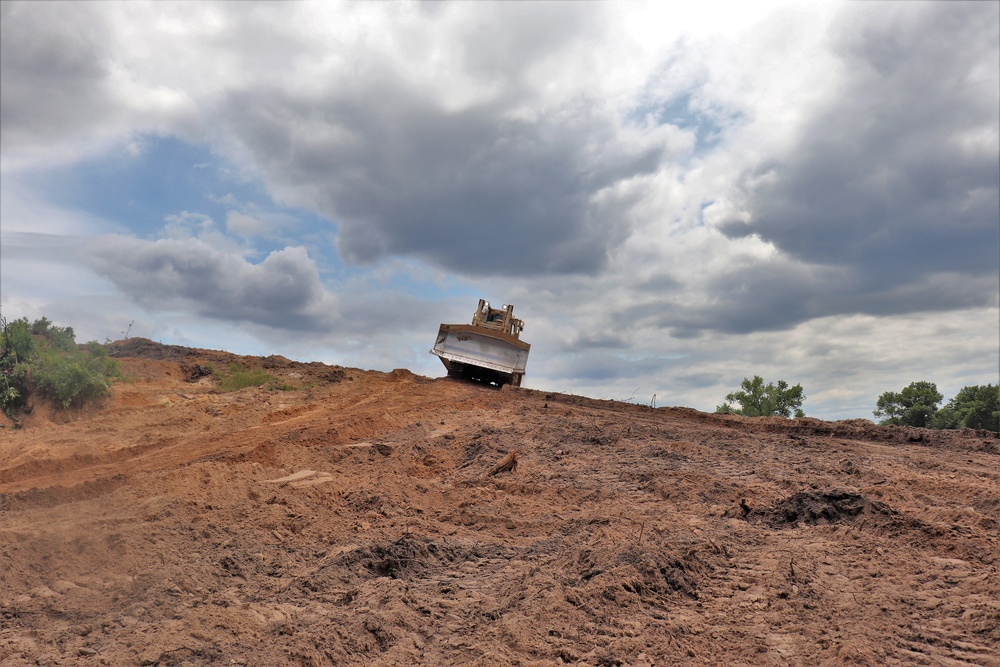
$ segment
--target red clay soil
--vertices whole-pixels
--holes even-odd
[[[141,338],[116,343],[123,376],[105,403],[66,414],[37,403],[20,428],[0,428],[0,665],[633,665],[1000,665],[1000,439],[986,431],[951,432],[877,426],[865,420],[751,419],[553,394],[418,377],[405,370],[384,373],[160,345]],[[233,363],[263,367],[277,379],[267,385],[225,394],[208,370]],[[518,466],[488,475],[512,449]]]

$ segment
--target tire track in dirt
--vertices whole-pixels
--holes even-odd
[[[250,389],[241,398],[202,394],[175,405],[162,406],[160,410],[168,412],[161,420],[145,426],[137,444],[109,448],[103,445],[110,440],[135,439],[135,431],[125,423],[109,432],[105,427],[93,425],[72,440],[76,452],[65,454],[59,451],[59,441],[51,441],[52,447],[43,448],[44,457],[21,462],[14,461],[0,468],[0,495],[55,486],[80,488],[81,493],[92,493],[98,480],[170,468],[217,458],[238,458],[267,442],[278,444],[294,439],[326,444],[339,444],[371,436],[408,422],[409,415],[450,401],[429,391],[406,396],[408,404],[393,400],[393,409],[371,410],[366,407],[384,401],[388,393],[397,396],[399,380],[367,381],[367,395],[338,400],[337,391],[329,391],[314,397],[312,402],[291,407],[284,406],[248,417],[247,412],[260,412],[250,406],[258,405],[262,391]],[[190,414],[190,404],[195,403],[203,410],[202,402],[207,402],[211,421],[181,417]],[[458,394],[468,394],[468,388],[451,383]],[[73,494],[61,491],[50,498],[72,498]],[[326,417],[327,427],[316,429],[316,421]],[[40,499],[45,496],[37,492],[19,499]],[[295,424],[302,424],[306,427],[296,431]],[[29,449],[33,443],[27,442],[22,446]],[[178,412],[177,416],[169,415],[170,410]],[[170,433],[156,438],[155,433]],[[90,482],[86,491],[82,485]]]

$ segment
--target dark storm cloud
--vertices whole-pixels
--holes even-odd
[[[309,184],[318,194],[319,205],[341,225],[340,250],[348,260],[365,264],[390,254],[413,254],[462,273],[531,273],[591,271],[605,263],[607,249],[623,241],[628,231],[628,201],[614,200],[603,206],[592,205],[591,196],[620,181],[658,169],[664,147],[658,145],[631,152],[617,145],[613,126],[587,109],[567,110],[570,120],[547,117],[531,120],[505,118],[503,105],[484,105],[451,114],[399,81],[345,96],[334,90],[310,102],[292,99],[273,89],[234,96],[230,103],[246,110],[236,130],[274,181],[292,185]],[[295,127],[299,119],[317,114],[325,120],[319,128]]]
[[[105,121],[115,110],[108,96],[108,68],[104,19],[96,9],[77,2],[70,12],[66,4],[50,2],[2,2],[0,6],[0,122],[3,128],[4,150],[15,149],[41,138],[48,140],[83,133],[94,125]]]
[[[932,311],[943,312],[990,305],[996,298],[997,278],[959,276],[953,273],[924,276],[913,282],[898,282],[864,276],[860,279],[841,272],[821,271],[811,276],[778,268],[763,268],[740,275],[729,275],[715,283],[716,302],[709,307],[688,309],[661,320],[662,325],[672,328],[684,337],[705,329],[737,334],[788,329],[808,320],[827,316],[856,314],[893,315]]]
[[[594,196],[619,182],[659,170],[667,147],[655,137],[637,145],[622,140],[617,122],[607,114],[601,101],[578,96],[569,101],[543,102],[528,78],[551,57],[565,58],[569,43],[598,28],[601,11],[557,4],[513,3],[509,6],[482,5],[487,15],[502,14],[503,21],[477,20],[461,30],[458,62],[462,75],[493,91],[458,105],[442,98],[464,86],[458,83],[428,86],[418,64],[412,72],[376,53],[358,53],[348,75],[336,71],[310,89],[276,86],[231,92],[225,107],[233,131],[277,189],[301,191],[340,226],[339,250],[352,263],[369,263],[392,254],[415,256],[464,274],[565,273],[593,271],[605,263],[608,250],[623,241],[630,229],[628,209],[635,202],[604,192],[597,203]]]
[[[801,285],[777,286],[787,298],[784,319],[790,324],[809,317],[848,311],[883,314],[991,305],[995,302],[1000,245],[1000,147],[998,143],[998,45],[1000,41],[1000,6],[996,3],[889,3],[852,5],[830,33],[846,74],[846,83],[831,96],[831,103],[810,121],[789,153],[746,175],[744,190],[751,223],[734,222],[721,227],[731,237],[757,234],[798,260],[815,265],[844,269],[840,285],[818,285],[807,291]],[[749,289],[767,278],[752,274],[743,276]],[[766,289],[758,300],[766,310],[774,292]],[[752,319],[736,330],[754,330]]]
[[[465,69],[479,80],[500,81],[517,86],[527,72],[539,64],[544,64],[549,57],[563,53],[583,37],[595,38],[600,36],[604,8],[598,6],[582,9],[567,3],[491,3],[478,6],[476,20],[467,24],[459,37],[462,47],[462,58]],[[586,48],[593,48],[591,41]]]
[[[137,303],[154,308],[185,307],[200,315],[222,320],[239,321],[292,330],[321,331],[332,327],[337,319],[336,304],[321,284],[316,266],[302,248],[289,248],[271,253],[261,264],[251,264],[238,255],[223,253],[196,239],[148,241],[118,236],[104,237],[84,251],[84,257],[92,267]]]
[[[727,271],[709,278],[703,288],[706,295],[702,304],[678,305],[667,300],[642,303],[617,310],[613,316],[615,320],[669,330],[675,339],[698,338],[706,331],[734,334],[787,330],[812,319],[838,315],[862,314],[871,315],[899,315],[929,311],[943,312],[995,305],[997,290],[997,274],[973,276],[952,272],[929,273],[909,281],[893,281],[849,267],[816,266],[771,259],[749,263],[737,263]]]

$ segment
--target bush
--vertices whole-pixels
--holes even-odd
[[[34,392],[51,399],[60,407],[68,407],[108,395],[111,383],[118,375],[118,362],[110,359],[104,346],[92,341],[81,347],[76,344],[73,327],[56,327],[44,316],[30,325],[25,317],[8,324],[1,316],[2,337],[0,341],[0,408],[11,418],[25,406],[30,395]]]
[[[40,350],[37,365],[33,370],[32,379],[40,394],[46,396],[63,408],[82,404],[88,401],[107,396],[110,392],[111,380],[119,375],[117,361],[109,358],[104,347],[96,343],[88,343],[84,350],[77,348],[71,351],[47,346]]]
[[[50,320],[44,316],[31,324],[31,334],[35,336],[39,336],[45,339],[49,345],[61,350],[69,352],[74,351],[76,347],[74,331],[72,327],[63,327],[53,326]]]

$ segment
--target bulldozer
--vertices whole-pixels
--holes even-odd
[[[487,300],[481,299],[470,324],[441,324],[431,353],[439,357],[447,370],[448,376],[502,386],[507,385],[520,386],[531,345],[519,339],[524,326],[522,320],[513,317],[513,305],[504,305],[500,308],[492,308]]]

